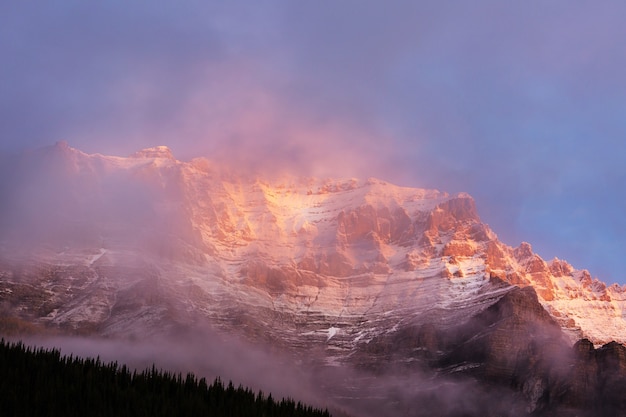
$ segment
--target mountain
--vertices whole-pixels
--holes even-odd
[[[5,329],[120,338],[137,338],[193,332],[200,325],[239,335],[255,343],[268,343],[276,349],[329,368],[350,367],[366,373],[413,379],[414,372],[462,381],[478,379],[491,387],[505,385],[517,407],[512,413],[537,413],[566,406],[597,410],[607,391],[598,377],[605,351],[621,365],[626,337],[626,288],[607,285],[561,260],[543,261],[526,242],[515,248],[504,245],[478,215],[471,196],[396,186],[380,180],[295,178],[281,175],[264,180],[201,158],[185,162],[176,160],[167,146],[144,149],[126,158],[84,153],[61,142],[5,162],[3,172],[0,236],[0,311]],[[355,392],[381,384],[365,376],[338,397],[364,399]],[[594,383],[576,388],[570,367]],[[492,397],[486,389],[474,392],[476,398]],[[417,397],[433,394],[416,387]],[[614,340],[618,344],[596,349]],[[577,388],[586,395],[572,396]],[[441,407],[449,401],[439,397]]]

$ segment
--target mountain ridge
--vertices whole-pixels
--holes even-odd
[[[618,415],[624,408],[617,391],[604,383],[605,377],[620,384],[626,380],[625,287],[607,285],[559,259],[544,261],[527,242],[513,248],[499,241],[497,235],[481,221],[472,196],[393,185],[381,180],[295,178],[283,175],[268,179],[234,172],[206,159],[178,161],[167,147],[147,148],[127,157],[87,154],[62,143],[25,154],[11,163],[12,176],[1,184],[3,214],[0,225],[0,328],[33,334],[69,335],[108,340],[169,340],[190,341],[217,334],[240,337],[252,346],[268,346],[271,352],[310,370],[322,396],[358,415],[396,415],[421,404],[415,415],[563,415]]]
[[[51,239],[53,248],[62,239],[70,249],[48,258],[51,264],[75,263],[81,251],[90,253],[79,264],[92,272],[97,264],[105,268],[125,267],[129,258],[158,258],[160,266],[176,276],[196,275],[201,267],[209,267],[201,275],[216,277],[227,288],[245,288],[248,303],[269,308],[327,313],[338,317],[361,314],[395,304],[421,315],[437,304],[446,309],[485,290],[490,277],[497,277],[512,285],[534,287],[543,306],[571,337],[572,342],[585,336],[598,346],[613,340],[626,343],[626,290],[616,284],[609,286],[557,258],[546,263],[525,241],[515,249],[500,242],[492,230],[480,221],[473,198],[465,193],[450,195],[439,191],[399,187],[373,178],[363,181],[284,177],[273,181],[238,177],[216,170],[208,160],[177,161],[166,146],[147,148],[127,157],[86,154],[61,142],[38,152],[38,165],[47,195],[17,193],[13,222],[18,225],[15,235],[25,223],[36,224],[54,208],[56,226],[31,231],[39,242]],[[417,292],[415,281],[431,282],[431,295],[423,298],[421,309],[411,306],[404,292]],[[214,279],[195,281],[208,296],[216,287]],[[88,244],[72,247],[71,228]],[[26,156],[21,169],[29,171],[31,162]],[[332,333],[329,340],[342,332],[338,326]],[[60,197],[49,190],[59,190]],[[56,315],[50,322],[60,322]]]
[[[0,332],[77,336],[130,343],[137,340],[173,340],[202,344],[218,334],[240,337],[252,346],[268,346],[271,352],[310,370],[325,397],[359,415],[565,415],[620,415],[622,390],[605,385],[604,380],[626,381],[625,287],[609,286],[562,260],[543,261],[527,242],[513,248],[499,241],[497,235],[481,221],[472,196],[394,185],[378,179],[323,179],[282,176],[266,179],[225,169],[205,158],[179,162],[166,146],[143,149],[128,157],[87,154],[62,143],[27,153],[12,161],[0,185],[3,214],[0,224]]]

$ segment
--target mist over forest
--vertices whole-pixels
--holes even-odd
[[[335,417],[433,416],[626,416],[626,277],[622,274],[626,243],[623,185],[626,174],[624,106],[626,99],[626,3],[620,0],[585,4],[559,0],[534,4],[485,0],[453,4],[432,0],[382,2],[367,0],[296,2],[287,0],[176,2],[111,0],[101,4],[4,0],[0,6],[0,297],[0,337],[73,355],[118,362],[138,371],[152,367],[212,381],[217,378],[331,411]]]

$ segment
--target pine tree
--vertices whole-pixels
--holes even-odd
[[[237,416],[298,417],[330,417],[328,410],[322,411],[289,399],[275,400],[271,394],[256,393],[240,385],[236,389],[231,381],[226,385],[217,377],[210,386],[204,378],[198,380],[194,374],[181,375],[159,370],[154,366],[139,373],[115,362],[104,364],[98,356],[96,359],[62,356],[58,350],[34,349],[20,343],[8,343],[0,339],[0,413],[3,417],[40,415],[69,417],[76,416],[200,416],[223,417]]]

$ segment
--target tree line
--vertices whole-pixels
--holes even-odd
[[[225,384],[218,378],[209,385],[204,377],[200,379],[190,373],[186,375],[159,370],[154,367],[138,372],[116,362],[102,363],[99,358],[84,358],[61,355],[60,350],[29,347],[20,342],[10,343],[0,339],[0,415],[5,416],[32,416],[37,415],[70,417],[75,416],[196,416],[223,417],[330,417],[328,410],[322,410],[307,406],[290,398],[278,400],[261,392],[255,393],[248,388],[234,386],[232,382]]]

